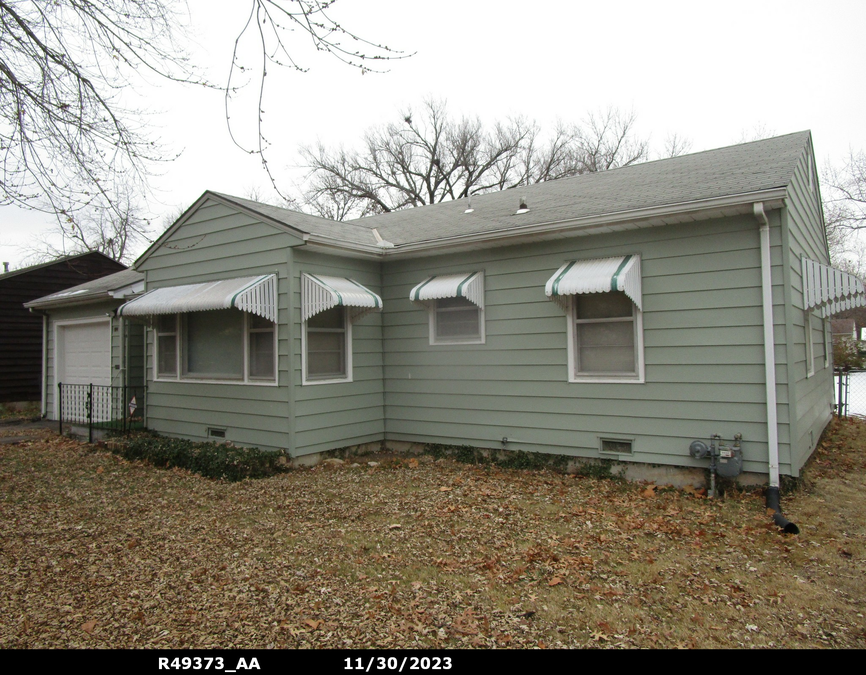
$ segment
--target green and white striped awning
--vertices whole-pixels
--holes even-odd
[[[560,267],[548,281],[545,287],[545,293],[550,298],[561,302],[561,298],[572,295],[603,292],[622,291],[634,302],[638,309],[642,309],[640,258],[637,254],[626,256],[576,261],[569,262]]]
[[[804,306],[806,310],[819,309],[825,318],[849,309],[866,305],[866,290],[862,281],[853,275],[806,258],[802,258],[802,271]]]
[[[140,317],[234,308],[260,316],[273,322],[277,322],[277,296],[276,275],[267,275],[227,279],[203,283],[166,287],[153,290],[120,306],[117,315],[125,317]]]
[[[439,299],[463,297],[473,303],[480,308],[484,309],[484,294],[483,273],[479,272],[444,275],[436,275],[429,277],[412,289],[410,293],[410,300],[423,303]]]
[[[381,310],[383,305],[381,297],[357,282],[348,278],[309,274],[305,272],[302,276],[302,321],[307,321],[310,317],[337,306],[343,306],[351,308],[351,316],[353,320],[375,309]]]

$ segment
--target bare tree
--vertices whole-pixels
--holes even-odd
[[[680,156],[689,153],[692,148],[692,140],[676,133],[674,133],[667,136],[665,140],[661,158],[670,158]]]
[[[73,212],[96,203],[113,206],[118,185],[137,181],[142,192],[154,162],[165,160],[166,155],[142,129],[135,111],[125,109],[118,100],[123,89],[150,77],[214,87],[199,77],[184,51],[183,0],[0,0],[0,204],[13,204],[57,213],[62,222]],[[375,45],[344,29],[329,13],[335,0],[249,0],[249,18],[239,31],[225,89],[227,117],[231,101],[237,97],[241,73],[258,79],[256,115],[257,142],[244,149],[261,155],[266,168],[262,100],[268,65],[283,65],[304,71],[289,51],[298,45],[298,36],[309,38],[311,46],[365,72],[369,61],[402,57],[383,46]],[[237,48],[250,37],[261,58],[258,67],[243,63]],[[117,204],[116,215],[121,218],[124,203]]]
[[[866,154],[862,150],[856,153],[852,150],[844,164],[838,167],[828,163],[822,172],[822,188],[823,206],[830,257],[834,265],[863,278],[866,261],[866,245],[859,233],[866,228]]]
[[[825,217],[830,225],[850,231],[866,229],[866,152],[862,151],[855,153],[850,150],[848,159],[842,167],[829,166],[825,169],[822,182],[825,193],[824,198]]]
[[[30,253],[30,258],[37,260],[49,260],[65,255],[97,251],[119,262],[131,264],[140,245],[150,242],[151,229],[150,222],[140,215],[140,206],[135,186],[126,185],[119,194],[112,195],[110,201],[99,199],[93,201],[84,208],[63,211],[67,215],[58,219],[54,229],[34,241],[27,249]]]
[[[329,148],[322,144],[300,148],[301,159],[309,171],[302,201],[315,214],[342,219],[392,211],[466,197],[472,194],[507,189],[573,175],[605,170],[646,160],[649,144],[635,135],[635,114],[623,114],[615,109],[589,115],[583,124],[559,124],[550,135],[543,134],[537,123],[518,118],[485,126],[479,118],[451,118],[443,101],[427,100],[418,113],[408,109],[400,114],[400,120],[367,131],[359,149]]]
[[[776,130],[760,120],[755,123],[751,129],[743,128],[738,139],[734,142],[740,144],[770,138],[778,134]]]
[[[576,129],[575,134],[577,143],[576,154],[575,174],[603,171],[644,161],[648,158],[648,141],[635,136],[636,113],[623,113],[614,108],[608,108],[604,113],[590,113],[583,124]]]

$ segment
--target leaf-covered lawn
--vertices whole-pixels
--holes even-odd
[[[537,471],[505,470],[422,457],[383,460],[360,458],[357,465],[296,470],[273,478],[229,484],[122,460],[108,452],[40,430],[27,443],[0,446],[0,580],[0,648],[93,647],[357,648],[438,647],[866,647],[866,545],[866,460],[866,424],[842,424],[823,444],[807,474],[807,488],[782,498],[785,515],[802,528],[800,536],[781,535],[767,516],[761,494],[735,493],[714,501],[683,491]]]

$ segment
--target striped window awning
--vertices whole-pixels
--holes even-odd
[[[545,293],[550,298],[564,305],[563,298],[570,295],[618,291],[624,292],[638,308],[642,309],[640,258],[637,254],[625,256],[568,262],[558,269],[545,285]]]
[[[131,317],[140,317],[234,308],[260,316],[273,322],[277,322],[277,294],[276,275],[270,275],[236,278],[203,283],[168,287],[153,290],[118,307],[118,316]]]
[[[853,275],[806,258],[802,258],[802,269],[804,309],[809,310],[820,309],[822,317],[827,317],[852,308],[866,305],[866,290],[862,281]]]
[[[366,313],[375,309],[381,310],[383,305],[381,297],[357,282],[349,278],[318,275],[303,273],[302,278],[302,321],[306,321],[311,317],[334,307],[343,306],[350,308],[350,317],[353,321]]]
[[[463,297],[480,308],[484,309],[484,292],[483,273],[479,272],[444,275],[435,275],[428,278],[413,288],[410,293],[410,300],[414,302],[420,302],[424,303],[439,299]]]

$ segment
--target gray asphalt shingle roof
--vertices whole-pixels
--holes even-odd
[[[526,187],[474,196],[472,200],[473,213],[465,214],[467,200],[460,200],[368,217],[350,222],[378,230],[383,238],[396,244],[412,243],[457,235],[477,233],[674,204],[759,191],[788,185],[809,138],[809,131],[601,172],[570,177]],[[525,197],[530,212],[515,216],[521,197]]]
[[[215,192],[221,198],[247,208],[300,231],[350,243],[375,245],[372,229],[376,229],[383,239],[398,246],[462,235],[472,235],[582,218],[667,206],[786,187],[792,179],[796,165],[809,142],[810,132],[804,131],[782,136],[594,173],[576,176],[509,190],[472,196],[472,213],[464,213],[468,206],[466,198],[342,222],[338,222]],[[523,197],[530,211],[519,215],[515,213]]]
[[[221,193],[212,192],[217,196],[224,200],[254,211],[273,220],[305,233],[313,233],[339,240],[355,243],[372,244],[375,240],[369,229],[350,222],[333,221],[328,219],[254,201]]]
[[[131,269],[128,269],[112,274],[39,298],[28,303],[24,306],[36,306],[57,301],[73,300],[78,301],[105,295],[110,292],[144,280],[144,274]]]

